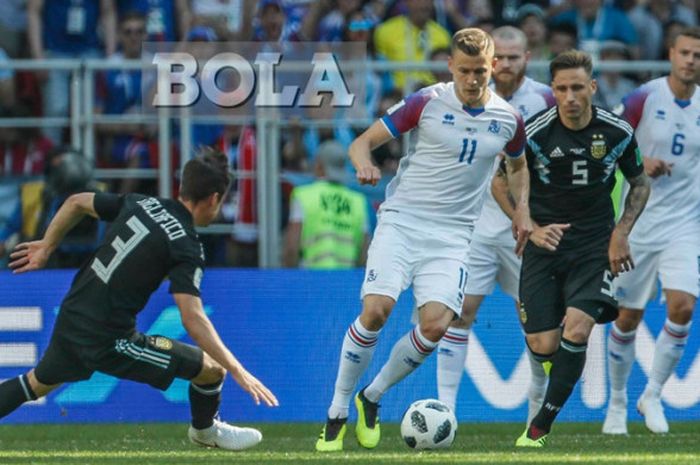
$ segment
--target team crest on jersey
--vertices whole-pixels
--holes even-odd
[[[455,123],[455,116],[452,114],[446,113],[443,117],[442,124],[450,125],[454,125]]]
[[[599,159],[603,158],[607,153],[607,147],[605,139],[602,134],[594,134],[592,137],[591,150],[591,154],[594,158]]]
[[[501,128],[501,123],[495,120],[491,120],[491,121],[488,128],[488,132],[495,133],[493,134],[497,134],[500,132]]]
[[[529,114],[529,113],[525,105],[522,104],[518,106],[518,110],[524,121],[525,120],[528,118]]]
[[[173,344],[171,340],[167,338],[158,336],[159,337],[155,337],[153,343],[156,348],[163,350],[171,350],[173,346]]]

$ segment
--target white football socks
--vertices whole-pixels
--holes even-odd
[[[450,327],[439,343],[437,353],[437,377],[438,399],[445,403],[455,412],[456,401],[461,379],[465,369],[465,365],[468,349],[468,345],[470,329],[456,328]]]
[[[663,386],[674,371],[685,350],[686,345],[691,322],[684,325],[674,323],[666,319],[664,326],[657,338],[656,343],[652,367],[644,394],[653,396],[657,398],[661,397],[661,391]]]
[[[607,347],[607,358],[611,392],[611,396],[610,401],[621,406],[626,406],[627,402],[627,383],[635,358],[635,345],[636,329],[628,332],[623,332],[613,323],[608,334]]]
[[[378,402],[381,396],[392,386],[403,379],[417,368],[432,352],[438,343],[429,340],[422,335],[418,325],[399,340],[392,349],[389,359],[372,382],[364,392],[365,397],[372,402]]]
[[[371,331],[364,328],[358,317],[349,327],[344,337],[335,387],[334,394],[331,405],[328,411],[328,418],[334,419],[339,418],[347,418],[349,413],[349,404],[359,379],[365,371],[372,358],[380,331]]]

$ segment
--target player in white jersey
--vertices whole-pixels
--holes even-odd
[[[634,127],[647,174],[653,179],[650,199],[630,238],[630,246],[635,258],[636,269],[617,278],[617,297],[620,303],[620,314],[612,326],[608,340],[608,365],[611,387],[611,395],[603,430],[607,434],[627,434],[627,382],[635,357],[635,332],[643,316],[644,307],[656,293],[658,276],[666,299],[667,319],[657,339],[651,372],[645,389],[636,406],[644,417],[646,425],[653,433],[666,433],[669,428],[661,402],[662,387],[674,371],[684,351],[699,290],[700,268],[700,93],[694,79],[700,68],[700,28],[689,28],[683,30],[675,39],[669,51],[671,74],[646,83],[624,99],[622,115]]]
[[[351,324],[344,337],[335,389],[326,424],[316,444],[318,451],[342,451],[350,400],[358,381],[370,362],[379,333],[401,293],[412,284],[419,311],[419,323],[394,345],[389,359],[372,382],[354,397],[358,412],[357,439],[364,448],[375,448],[380,438],[377,401],[389,388],[415,370],[435,348],[451,322],[461,312],[470,239],[474,224],[479,215],[495,158],[502,151],[506,152],[511,190],[517,206],[513,222],[518,247],[523,248],[532,229],[528,206],[529,180],[523,153],[525,138],[522,118],[502,99],[488,89],[494,58],[493,39],[481,29],[468,28],[458,31],[453,37],[448,65],[454,81],[424,88],[404,99],[354,141],[349,152],[360,184],[377,184],[381,171],[371,163],[370,150],[410,130],[410,145],[396,175],[387,188],[387,198],[380,208],[377,228],[369,249],[365,278],[361,293],[363,306],[360,316]]]
[[[437,381],[439,398],[454,410],[460,382],[464,371],[470,330],[477,311],[485,296],[492,293],[496,283],[517,302],[520,270],[520,261],[514,251],[515,243],[511,230],[511,220],[501,209],[491,193],[491,189],[487,189],[485,200],[481,215],[476,224],[470,248],[468,264],[468,276],[461,318],[452,322],[438,346],[437,358]],[[495,45],[496,62],[493,73],[490,88],[514,107],[524,119],[554,105],[555,101],[550,88],[525,76],[529,55],[526,36],[519,29],[509,26],[496,28],[492,33]],[[531,356],[532,377],[528,394],[531,417],[538,411],[545,392],[547,379],[541,364]]]

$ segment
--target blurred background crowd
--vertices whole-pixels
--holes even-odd
[[[0,264],[16,241],[40,237],[53,214],[70,193],[87,190],[157,194],[157,176],[99,176],[108,169],[158,169],[158,125],[123,120],[95,125],[94,153],[86,155],[71,141],[69,123],[71,74],[66,68],[24,69],[10,64],[17,60],[106,58],[115,67],[97,73],[89,109],[97,115],[140,115],[143,72],[119,66],[126,60],[141,59],[143,42],[286,41],[365,42],[368,59],[378,61],[416,62],[435,61],[443,64],[442,71],[421,71],[367,72],[367,120],[379,118],[408,92],[432,83],[452,80],[446,66],[452,32],[471,25],[487,30],[510,24],[524,31],[531,60],[545,62],[571,47],[589,51],[598,61],[665,61],[669,40],[680,27],[697,24],[698,0],[192,0],[3,0],[0,4]],[[286,266],[337,268],[361,265],[385,186],[398,167],[403,150],[403,140],[393,140],[372,154],[385,174],[381,186],[367,189],[356,184],[346,159],[347,147],[362,129],[335,119],[329,105],[309,110],[309,119],[336,121],[328,126],[306,125],[303,117],[288,122],[279,142],[282,206],[279,227],[286,232],[280,262]],[[255,124],[195,124],[191,128],[192,149],[209,145],[225,152],[239,175],[218,223],[228,225],[216,234],[204,234],[209,265],[251,267],[258,266],[258,220],[256,172],[258,149]],[[612,110],[630,90],[652,76],[644,69],[632,72],[608,71],[598,73],[599,88],[594,103]],[[54,259],[56,267],[77,267],[104,234],[105,225],[88,220],[73,231],[71,237]],[[321,243],[329,238],[315,237],[302,224],[334,220],[338,242]],[[169,149],[174,174],[181,158],[178,129],[174,129]],[[546,66],[529,67],[529,76],[543,83],[550,82]],[[21,124],[21,118],[41,117],[46,124]],[[314,188],[321,193],[322,202],[307,201]]]

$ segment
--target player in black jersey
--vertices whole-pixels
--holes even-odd
[[[188,434],[191,441],[200,445],[236,450],[244,449],[260,442],[262,435],[256,429],[236,427],[217,420],[221,391],[226,372],[259,403],[275,406],[278,402],[272,392],[246,370],[225,346],[204,312],[199,290],[205,256],[194,227],[209,225],[218,214],[223,198],[231,182],[226,155],[211,151],[190,160],[184,167],[179,200],[175,200],[131,194],[123,195],[84,193],[71,196],[58,211],[41,240],[19,244],[11,255],[10,267],[20,273],[42,268],[67,232],[87,214],[113,223],[100,247],[78,272],[60,309],[49,345],[36,368],[23,375],[0,384],[0,419],[25,402],[43,397],[63,383],[88,379],[96,370],[120,378],[145,383],[162,390],[167,389],[175,378],[190,380],[189,396],[191,404],[192,422]],[[190,345],[158,335],[146,335],[136,330],[135,318],[166,277],[170,280],[170,291],[180,311],[183,325],[197,346]]]
[[[550,381],[542,407],[522,436],[516,441],[516,446],[542,447],[556,416],[570,395],[584,368],[587,341],[595,324],[613,321],[618,313],[612,287],[613,278],[619,273],[630,270],[634,265],[629,251],[628,236],[649,195],[650,183],[643,170],[642,160],[630,126],[612,114],[590,103],[597,86],[591,76],[592,66],[590,55],[579,51],[569,51],[551,61],[552,89],[558,105],[531,118],[525,128],[528,139],[526,151],[531,182],[530,203],[531,215],[536,226],[524,251],[520,282],[521,319],[529,348],[542,362],[551,362]],[[620,221],[615,226],[611,192],[614,186],[617,165],[631,186]]]

